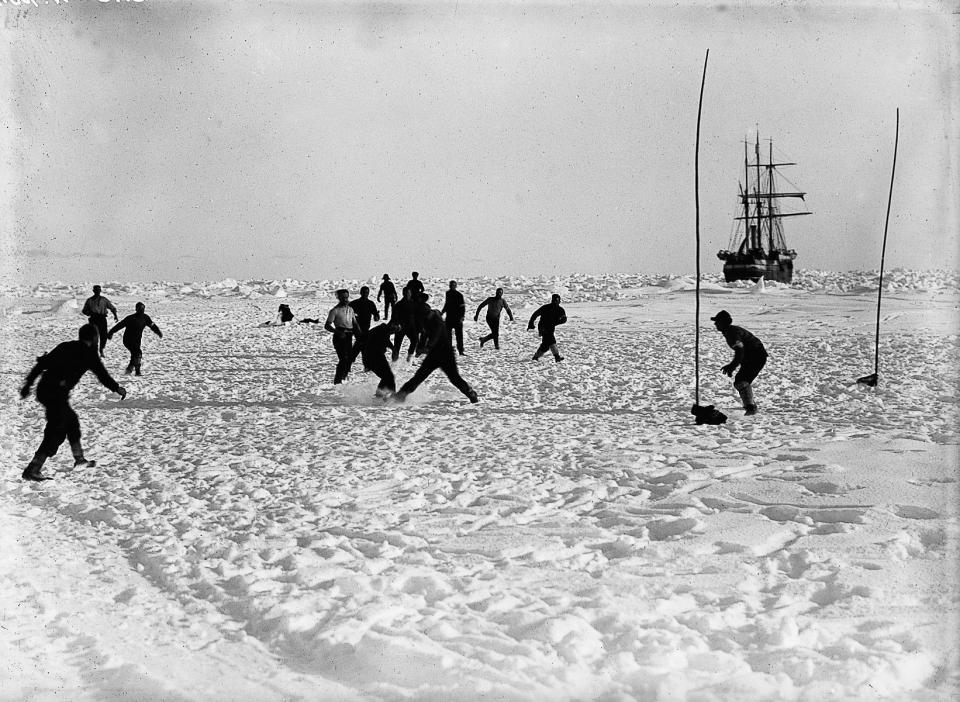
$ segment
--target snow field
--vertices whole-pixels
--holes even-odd
[[[359,369],[343,387],[331,385],[335,360],[329,336],[313,325],[258,328],[277,311],[274,297],[250,297],[258,285],[239,283],[207,297],[145,290],[111,297],[123,315],[140,298],[165,333],[162,341],[145,334],[143,378],[122,377],[127,355],[117,339],[107,346],[107,366],[131,393],[122,403],[88,376],[74,393],[88,455],[102,462],[96,469],[72,471],[67,447],[47,464],[56,480],[37,487],[18,480],[43,431],[42,407],[13,397],[34,356],[75,335],[81,319],[73,307],[33,294],[7,298],[5,353],[10,400],[0,416],[0,452],[9,474],[0,492],[8,573],[0,582],[8,607],[1,639],[11,651],[0,698],[54,699],[66,688],[74,699],[110,699],[162,690],[162,699],[589,700],[950,699],[957,691],[957,295],[922,277],[902,273],[903,290],[886,299],[879,388],[858,388],[852,380],[873,370],[873,297],[849,294],[859,279],[831,283],[835,291],[717,286],[701,313],[701,397],[731,416],[726,426],[692,425],[692,296],[686,283],[657,286],[633,279],[563,280],[569,323],[557,331],[564,362],[529,360],[539,341],[525,321],[552,290],[546,283],[504,285],[518,322],[502,326],[501,351],[475,343],[487,326],[467,321],[461,372],[482,397],[473,407],[437,373],[400,407],[373,400],[376,380]],[[772,357],[756,384],[760,415],[744,419],[729,380],[717,371],[732,355],[707,319],[722,307],[764,340]],[[285,286],[287,301],[298,316],[323,316],[332,299]],[[474,306],[497,281],[464,281],[460,288]],[[394,367],[400,383],[415,370],[400,360]]]

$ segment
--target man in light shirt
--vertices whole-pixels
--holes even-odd
[[[115,323],[119,321],[116,308],[107,298],[101,295],[101,286],[93,285],[93,295],[87,299],[82,310],[82,314],[86,315],[89,319],[90,323],[96,327],[99,333],[99,355],[103,357],[108,334],[107,319],[107,311],[112,312]]]
[[[352,363],[352,346],[354,335],[361,332],[354,309],[349,305],[349,291],[345,289],[336,290],[338,304],[330,310],[324,328],[333,334],[333,345],[338,357],[338,361],[335,373],[334,384],[341,384],[349,374]]]

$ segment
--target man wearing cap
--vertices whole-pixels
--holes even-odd
[[[746,415],[755,415],[757,411],[751,384],[767,362],[767,353],[761,341],[746,329],[733,325],[731,315],[723,309],[717,315],[711,318],[717,330],[722,333],[727,343],[734,351],[734,358],[730,363],[722,367],[721,371],[729,377],[739,368],[734,378],[734,385],[742,400]]]
[[[324,328],[333,334],[333,345],[338,357],[338,361],[335,373],[334,384],[340,384],[349,374],[352,363],[352,345],[354,334],[360,332],[355,310],[349,305],[349,291],[345,289],[336,290],[338,304],[330,310]]]
[[[105,297],[101,296],[101,286],[93,285],[93,296],[89,297],[85,302],[82,312],[97,329],[99,334],[99,354],[102,358],[108,335],[107,326],[107,311],[112,312],[115,323],[118,321],[117,311],[113,304]]]
[[[389,275],[385,273],[382,277],[382,282],[379,288],[377,299],[379,303],[383,297],[384,307],[384,314],[383,318],[386,322],[390,317],[390,311],[394,308],[398,298],[396,288]]]
[[[69,394],[88,370],[92,370],[101,384],[121,396],[121,401],[126,395],[126,390],[113,379],[104,367],[97,350],[98,330],[91,324],[85,324],[79,330],[77,340],[59,344],[53,350],[39,358],[27,377],[20,391],[21,399],[27,397],[35,380],[40,377],[36,390],[36,399],[45,407],[46,421],[42,442],[21,476],[24,480],[39,481],[50,479],[40,472],[47,458],[55,455],[64,440],[68,440],[74,457],[74,467],[93,467],[97,463],[85,459],[81,443],[81,430],[77,415],[69,403]]]

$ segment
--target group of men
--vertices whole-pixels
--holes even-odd
[[[42,442],[22,474],[24,480],[39,481],[48,479],[41,471],[47,459],[55,454],[66,439],[70,444],[75,467],[94,466],[96,463],[85,458],[82,446],[79,419],[69,403],[70,392],[88,370],[93,372],[103,385],[123,399],[126,395],[126,389],[114,380],[104,366],[102,360],[106,343],[117,331],[124,329],[123,343],[131,355],[125,372],[141,375],[142,352],[141,347],[143,329],[150,328],[158,337],[163,338],[160,329],[146,313],[144,302],[135,303],[135,312],[120,321],[115,306],[103,295],[100,285],[94,285],[92,296],[86,300],[82,312],[90,320],[79,329],[77,340],[61,343],[48,353],[40,356],[26,378],[20,392],[21,398],[26,398],[37,378],[36,397],[45,410],[46,422]],[[116,325],[107,330],[107,312],[112,313]]]
[[[431,307],[418,272],[414,271],[410,280],[402,289],[402,297],[398,300],[395,285],[385,273],[376,299],[384,303],[384,324],[371,328],[372,321],[380,321],[379,309],[369,298],[369,287],[360,288],[360,297],[350,302],[348,289],[336,290],[338,304],[330,310],[324,328],[333,335],[333,343],[338,359],[333,384],[340,384],[346,379],[357,356],[362,354],[364,368],[380,377],[377,394],[382,397],[392,397],[401,402],[436,369],[442,369],[454,386],[473,402],[478,402],[477,394],[460,375],[454,351],[454,341],[457,354],[464,355],[463,325],[466,314],[466,302],[455,281],[450,281],[443,306],[439,311]],[[557,348],[555,328],[567,321],[566,313],[560,305],[561,297],[555,294],[549,303],[539,308],[529,319],[528,330],[537,322],[542,342],[532,359],[537,360],[549,349],[557,362],[563,360]],[[486,307],[486,320],[491,332],[479,340],[480,348],[492,340],[496,349],[500,349],[499,326],[503,311],[513,321],[513,313],[503,296],[503,288],[497,288],[494,295],[484,300],[476,309],[474,320],[478,321],[480,312]],[[404,339],[408,339],[407,358],[425,355],[424,361],[411,379],[397,391],[392,370],[384,357],[389,348],[393,362],[398,360]]]
[[[338,357],[334,383],[342,383],[359,354],[365,368],[380,378],[376,395],[402,402],[435,370],[440,369],[473,404],[479,401],[476,391],[460,376],[454,351],[454,335],[458,354],[464,355],[462,329],[467,306],[455,280],[450,282],[442,310],[432,309],[417,272],[413,273],[399,300],[393,283],[385,273],[376,300],[384,299],[384,323],[371,328],[372,321],[380,321],[379,309],[369,298],[369,287],[360,288],[360,297],[350,302],[348,289],[336,290],[338,304],[330,310],[323,328],[333,334],[333,345]],[[89,369],[101,383],[124,399],[127,391],[109,375],[102,361],[106,340],[124,328],[123,342],[131,357],[125,372],[141,375],[143,329],[149,328],[162,339],[161,330],[145,312],[145,304],[137,302],[134,313],[119,321],[116,309],[96,285],[81,311],[90,321],[79,329],[77,340],[62,343],[38,358],[19,392],[26,399],[37,378],[36,398],[45,407],[46,421],[42,442],[21,476],[26,480],[39,481],[48,479],[41,470],[46,460],[56,454],[65,439],[69,442],[76,467],[96,465],[84,457],[79,419],[69,403],[69,394]],[[761,341],[747,330],[732,324],[732,316],[723,309],[711,319],[734,352],[734,359],[720,370],[733,378],[747,416],[758,412],[751,385],[767,361],[767,353]],[[554,330],[568,320],[559,295],[553,294],[551,302],[540,307],[532,315],[526,328],[533,329],[536,322],[541,340],[533,361],[550,351],[557,362],[564,360],[558,350]],[[481,349],[489,340],[499,349],[499,319],[504,310],[513,322],[513,313],[503,296],[503,288],[497,288],[494,295],[484,300],[476,309],[474,321],[485,307],[490,333],[479,340]],[[414,375],[397,390],[394,375],[385,355],[388,349],[396,362],[404,338],[409,339],[408,356],[425,355]],[[284,324],[294,319],[288,305],[281,305],[279,313]],[[107,312],[112,314],[116,325],[107,330]]]

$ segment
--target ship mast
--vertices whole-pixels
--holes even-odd
[[[759,133],[757,133],[755,145],[756,169],[756,183],[755,187],[756,201],[756,211],[757,223],[752,249],[762,248],[762,217],[761,180],[759,149]]]
[[[743,187],[740,191],[740,197],[743,198],[743,221],[746,235],[740,243],[740,252],[745,253],[750,250],[750,152],[746,149],[750,142],[745,139],[743,141]]]
[[[768,190],[769,194],[768,211],[768,253],[774,252],[774,220],[773,216],[774,210],[773,203],[774,185],[772,149],[772,138],[769,145],[768,172]]]

